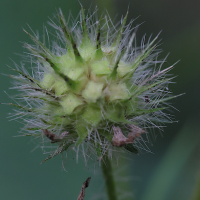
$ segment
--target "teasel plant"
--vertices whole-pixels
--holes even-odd
[[[165,123],[173,123],[173,116],[167,113],[168,108],[172,107],[168,101],[175,97],[169,90],[169,85],[174,77],[168,73],[174,65],[162,69],[166,59],[157,60],[161,50],[157,49],[159,43],[158,35],[154,38],[144,36],[139,47],[135,43],[137,26],[133,27],[133,20],[126,25],[128,13],[114,26],[108,14],[97,19],[97,7],[93,13],[86,13],[82,6],[78,20],[66,20],[61,10],[57,11],[57,22],[52,20],[48,23],[54,28],[54,40],[50,41],[47,29],[46,34],[49,44],[49,48],[45,45],[45,41],[41,42],[38,35],[24,31],[32,40],[34,44],[23,43],[28,52],[23,59],[31,65],[31,75],[22,63],[20,67],[17,63],[14,68],[9,67],[16,75],[10,75],[15,85],[11,88],[19,91],[19,95],[12,98],[14,102],[9,104],[13,106],[15,114],[12,114],[13,119],[22,120],[25,125],[21,130],[22,136],[30,136],[41,140],[39,145],[44,149],[51,143],[55,150],[49,153],[44,162],[60,154],[66,154],[70,149],[76,153],[77,161],[79,156],[83,157],[85,164],[91,159],[100,164],[105,178],[108,198],[113,200],[118,199],[112,169],[111,160],[117,158],[124,153],[138,154],[140,150],[145,149],[146,143],[151,140],[150,131],[155,128],[162,130]]]

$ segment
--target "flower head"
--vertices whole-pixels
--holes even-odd
[[[24,101],[25,105],[19,104],[11,104],[18,108],[16,111],[24,121],[26,125],[22,130],[25,134],[37,137],[41,137],[43,142],[47,142],[56,143],[56,150],[49,155],[45,160],[47,160],[67,150],[72,147],[75,151],[82,150],[84,158],[86,153],[101,158],[106,154],[110,155],[114,149],[125,150],[136,153],[138,152],[137,147],[143,133],[147,134],[147,129],[152,127],[157,128],[162,124],[171,121],[170,116],[164,113],[166,106],[166,101],[172,98],[168,89],[168,85],[172,79],[166,74],[173,66],[161,70],[164,61],[157,61],[159,52],[156,48],[155,42],[157,37],[151,40],[151,37],[145,45],[144,37],[140,47],[136,47],[133,43],[135,36],[135,31],[132,31],[131,24],[126,25],[127,14],[115,27],[107,16],[103,18],[94,20],[92,15],[86,16],[83,8],[81,8],[80,17],[80,21],[74,23],[70,29],[60,9],[58,16],[59,24],[51,23],[55,30],[57,40],[51,43],[51,48],[47,48],[38,38],[25,31],[32,39],[35,45],[25,43],[25,47],[32,53],[25,57],[31,60],[32,74],[31,76],[23,66],[13,70],[17,72],[18,76],[12,76],[15,80],[16,88],[21,92],[20,96]]]

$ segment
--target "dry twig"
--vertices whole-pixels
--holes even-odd
[[[86,178],[88,179],[83,183],[80,194],[79,195],[77,200],[84,200],[85,194],[85,190],[89,185],[91,177],[88,177],[90,178]]]

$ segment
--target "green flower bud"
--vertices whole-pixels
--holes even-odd
[[[130,30],[131,24],[126,25],[127,14],[118,26],[114,26],[106,17],[95,21],[89,16],[85,15],[83,8],[81,8],[80,16],[81,23],[75,23],[76,25],[69,27],[61,11],[58,12],[59,25],[51,24],[56,29],[57,41],[52,43],[52,49],[48,49],[38,38],[26,32],[36,45],[25,44],[25,47],[31,52],[31,56],[28,56],[32,65],[33,77],[29,75],[23,66],[13,70],[20,74],[17,76],[12,76],[16,81],[16,88],[21,91],[20,95],[24,100],[25,104],[11,104],[19,109],[17,112],[26,124],[22,131],[27,135],[36,136],[36,137],[45,135],[46,142],[56,143],[57,149],[48,156],[45,161],[71,148],[78,152],[80,145],[85,159],[85,154],[92,157],[102,158],[106,154],[111,155],[112,151],[118,150],[124,150],[137,153],[140,146],[140,142],[143,133],[148,134],[149,127],[159,128],[160,124],[171,122],[170,116],[163,112],[167,105],[167,101],[175,97],[170,95],[168,85],[172,78],[165,74],[174,66],[161,70],[162,65],[164,61],[157,61],[158,53],[155,42],[157,37],[150,42],[148,41],[146,45],[143,40],[141,47],[136,47],[133,44],[135,33]]]

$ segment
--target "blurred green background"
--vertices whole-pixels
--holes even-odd
[[[194,0],[171,0],[165,1],[157,0],[80,0],[80,3],[76,0],[4,0],[0,0],[0,37],[1,73],[7,74],[11,73],[6,65],[15,66],[9,58],[20,64],[21,57],[13,53],[22,54],[24,50],[22,46],[24,41],[31,42],[27,35],[22,31],[22,27],[28,29],[28,23],[34,31],[38,30],[41,36],[43,32],[43,25],[47,23],[49,17],[53,20],[56,9],[61,8],[66,17],[71,10],[72,16],[77,16],[81,3],[86,8],[98,6],[100,13],[107,9],[116,23],[129,8],[128,20],[139,17],[134,23],[136,25],[144,22],[138,29],[137,40],[139,46],[142,36],[146,33],[148,37],[152,32],[155,37],[162,29],[160,37],[162,39],[160,48],[164,50],[159,58],[163,58],[170,52],[165,66],[169,66],[180,59],[180,61],[172,71],[173,74],[178,75],[175,79],[176,84],[171,84],[170,88],[174,94],[187,93],[174,100],[172,105],[180,111],[172,110],[179,123],[169,124],[162,134],[156,132],[157,138],[148,145],[152,153],[142,151],[139,156],[133,155],[126,157],[116,169],[118,185],[126,189],[127,196],[119,196],[123,199],[151,200],[177,200],[200,199],[200,197],[193,197],[198,194],[197,184],[200,174],[200,85],[200,1]],[[91,185],[86,191],[86,199],[106,199],[104,184],[98,164],[94,165],[92,161],[87,168],[81,160],[77,165],[74,155],[69,155],[69,159],[63,161],[68,173],[63,170],[61,157],[55,158],[41,165],[40,162],[46,157],[39,148],[35,149],[37,143],[30,138],[20,137],[12,137],[17,135],[22,125],[14,121],[8,121],[7,115],[13,108],[0,104],[0,118],[1,128],[0,151],[0,199],[7,200],[27,199],[31,200],[76,199],[83,183],[88,176],[92,176]],[[12,95],[16,93],[8,89],[11,85],[9,77],[1,76],[0,81],[0,102],[12,102],[4,92],[5,91]],[[134,195],[128,198],[129,193]]]

